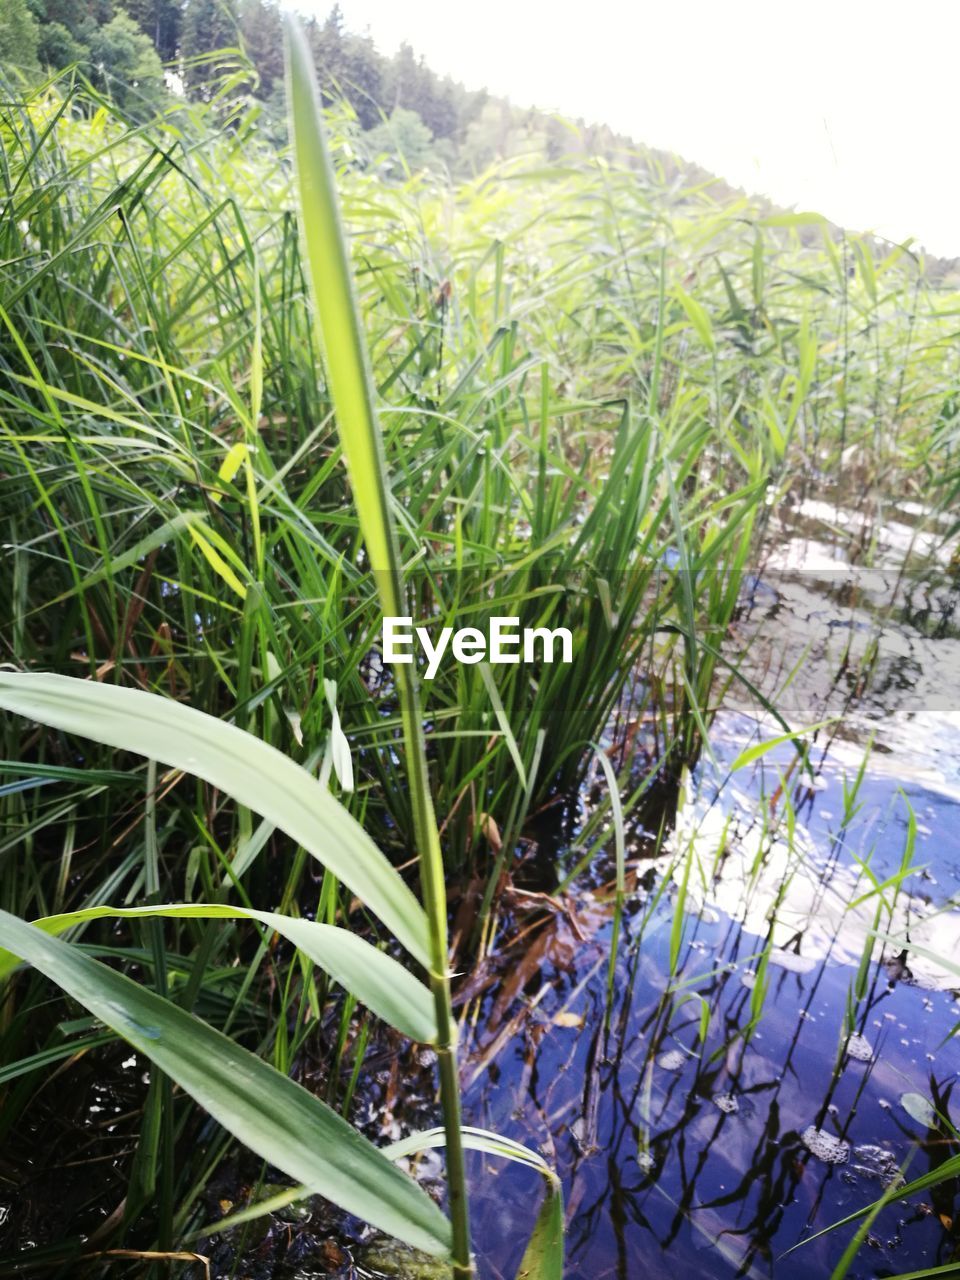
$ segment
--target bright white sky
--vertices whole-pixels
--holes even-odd
[[[912,236],[936,255],[960,256],[960,0],[646,0],[551,0],[340,0],[348,29],[370,33],[381,50],[390,54],[406,39],[435,71],[509,97],[512,101],[606,123],[644,143],[678,154],[751,191],[766,194],[782,205],[815,210],[854,230],[871,230],[897,241]],[[325,16],[334,0],[287,0],[301,10]]]

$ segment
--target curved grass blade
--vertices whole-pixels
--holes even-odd
[[[613,991],[619,945],[625,890],[626,838],[620,787],[615,771],[606,750],[597,742],[590,744],[604,775],[609,795],[614,833],[616,887],[614,912],[607,970],[607,1018],[612,1007]]]
[[[319,781],[272,746],[230,724],[173,700],[141,691],[58,675],[0,671],[0,707],[44,724],[153,759],[198,776],[274,823],[324,864],[371,908],[418,961],[430,964],[426,915],[411,890],[354,818]]]
[[[728,769],[730,775],[743,769],[777,747],[791,741],[796,747],[796,740],[807,734],[811,734],[828,725],[836,723],[837,717],[834,717],[752,744],[740,752]]]
[[[854,1261],[872,1225],[883,1209],[893,1200],[900,1198],[899,1179],[894,1179],[881,1196],[870,1208],[851,1239],[830,1276],[830,1280],[845,1280]],[[900,1169],[901,1178],[912,1157],[908,1156],[906,1163]]]
[[[432,1045],[436,1039],[436,1019],[433,998],[428,988],[389,955],[342,928],[275,913],[221,904],[170,904],[130,908],[99,906],[47,917],[29,923],[53,937],[78,924],[95,919],[146,918],[253,919],[285,937],[381,1019],[415,1041]],[[21,963],[19,956],[0,949],[0,981]]]
[[[308,1091],[212,1027],[69,944],[0,909],[0,944],[42,973],[165,1072],[241,1142],[314,1192],[409,1244],[436,1256],[447,1257],[450,1249],[450,1225],[429,1196],[386,1155]]]
[[[897,1187],[897,1197],[906,1200],[960,1175],[960,1156],[951,1156],[935,1169]],[[876,1209],[881,1201],[873,1201],[800,1241],[783,1252],[779,1257],[784,1257],[826,1235],[853,1223],[870,1214]]]
[[[464,1125],[461,1132],[464,1147],[523,1164],[536,1170],[545,1179],[546,1191],[533,1231],[516,1275],[516,1280],[563,1280],[564,1250],[564,1222],[562,1185],[558,1177],[538,1153],[512,1140],[480,1128]],[[445,1133],[440,1128],[412,1134],[382,1150],[394,1160],[425,1149],[444,1146]]]
[[[511,1160],[535,1169],[546,1180],[546,1196],[515,1280],[563,1280],[563,1201],[560,1181],[539,1154],[512,1140],[482,1129],[464,1125],[462,1131],[463,1143],[466,1148]],[[289,1188],[191,1234],[189,1240],[216,1234],[303,1200],[310,1196],[310,1187],[301,1185]],[[383,1154],[395,1159],[446,1144],[443,1129],[434,1129],[411,1135],[382,1149]]]
[[[890,1280],[934,1280],[939,1277],[952,1277],[956,1280],[960,1275],[960,1261],[940,1266],[936,1266],[894,1276]]]

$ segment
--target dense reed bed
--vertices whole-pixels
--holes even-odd
[[[109,908],[195,904],[167,918],[71,917],[72,956],[107,958],[181,1018],[193,1012],[354,1119],[368,1043],[416,1038],[447,1054],[446,1135],[457,1132],[446,966],[444,886],[473,885],[458,961],[496,946],[496,904],[533,811],[574,795],[602,749],[622,872],[623,823],[638,803],[659,799],[665,829],[683,772],[698,763],[723,694],[733,685],[791,734],[772,697],[753,689],[728,638],[776,506],[817,485],[852,477],[875,518],[890,493],[949,499],[955,441],[956,295],[914,252],[843,235],[816,215],[785,214],[664,175],[652,159],[513,160],[458,186],[427,172],[396,182],[356,160],[335,115],[327,122],[379,424],[380,472],[365,471],[337,383],[336,327],[316,332],[291,159],[243,101],[176,107],[144,125],[66,81],[28,95],[10,88],[0,118],[3,205],[0,209],[0,659],[16,670],[82,677],[94,694],[69,720],[24,704],[2,720],[2,909],[24,919]],[[103,1005],[71,1018],[38,972],[13,979],[3,1012],[0,1135],[22,1146],[53,1068],[68,1081],[82,1055],[116,1069],[119,1035],[166,1070],[130,1095],[121,1153],[38,1256],[51,1273],[103,1248],[182,1252],[209,1217],[209,1193],[232,1146],[189,1100],[216,1107]],[[227,742],[211,728],[207,764],[173,709],[153,765],[144,728],[106,730],[120,689],[190,706],[278,750],[337,805],[328,838],[350,840],[358,822],[382,850],[382,875],[422,892],[430,923],[384,906],[348,860],[318,869],[309,840],[270,808],[268,770],[234,784],[215,761]],[[383,613],[402,597],[383,584],[388,569],[416,620],[484,627],[494,613],[573,632],[573,664],[443,666],[416,699],[378,656]],[[278,917],[347,927],[365,944],[403,945],[427,969],[434,999],[397,1013],[379,982],[329,964]],[[405,1238],[443,1253],[451,1243],[408,1178],[383,1228],[416,1219]],[[553,1222],[543,1217],[526,1264],[549,1276]],[[317,1189],[320,1171],[282,1163],[276,1147],[249,1142],[266,1162]],[[322,324],[331,240],[313,261]],[[373,1201],[340,1201],[362,1216]],[[255,1167],[247,1186],[273,1181]]]

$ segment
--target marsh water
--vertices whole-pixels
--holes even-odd
[[[516,894],[512,933],[469,981],[462,1007],[466,1038],[466,1119],[538,1148],[559,1168],[567,1195],[567,1273],[573,1280],[673,1276],[830,1277],[858,1224],[817,1237],[821,1230],[889,1194],[848,1274],[861,1279],[896,1276],[958,1260],[957,1179],[909,1195],[897,1191],[958,1152],[950,1124],[960,1125],[960,1039],[949,1036],[959,1019],[960,934],[960,660],[951,556],[916,505],[887,506],[878,521],[822,501],[798,503],[784,514],[748,590],[732,647],[745,656],[742,672],[796,726],[819,724],[804,771],[787,741],[731,774],[730,767],[748,746],[784,733],[740,679],[729,684],[706,752],[688,782],[676,828],[655,859],[649,856],[655,832],[634,829],[628,848],[628,892],[611,976],[613,854],[595,860],[591,879],[547,912],[532,890]],[[483,1277],[513,1277],[539,1191],[531,1174],[473,1156],[475,1234]]]

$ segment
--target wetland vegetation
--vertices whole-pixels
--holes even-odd
[[[168,95],[133,111],[74,69],[38,85],[9,71],[0,116],[0,978],[0,1274],[257,1277],[454,1276],[503,1277],[898,1277],[960,1274],[960,1139],[954,1091],[960,1069],[960,663],[958,659],[959,289],[950,265],[748,197],[646,150],[569,129],[570,150],[533,129],[515,153],[449,172],[433,153],[408,166],[343,102],[318,109],[309,46],[292,35],[290,140],[230,72],[202,103]],[[493,620],[571,636],[570,662],[439,662],[432,675],[383,660],[384,617],[489,634]]]

